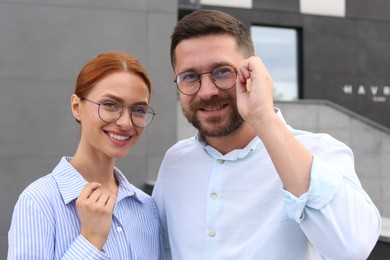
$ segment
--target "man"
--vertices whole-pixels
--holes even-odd
[[[261,60],[255,57],[253,45],[248,29],[239,21],[225,13],[209,10],[198,10],[180,20],[172,34],[171,59],[183,111],[186,117],[198,130],[197,136],[179,142],[169,149],[162,163],[153,195],[158,206],[165,236],[167,258],[183,260],[200,259],[300,259],[366,259],[377,241],[381,226],[380,214],[361,186],[354,169],[354,161],[352,151],[342,143],[325,134],[315,134],[294,129],[286,124],[280,111],[273,106],[272,80]]]

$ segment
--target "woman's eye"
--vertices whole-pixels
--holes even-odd
[[[132,109],[131,110],[133,114],[138,115],[144,115],[146,114],[148,109],[146,108],[148,107],[132,107]]]
[[[106,101],[108,102],[103,102],[102,104],[105,109],[112,110],[116,110],[120,107],[119,106],[117,103],[113,102]]]

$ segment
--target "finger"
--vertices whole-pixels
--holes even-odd
[[[109,196],[103,193],[101,193],[101,194],[97,200],[96,199],[97,205],[97,206],[102,207],[106,206],[108,199],[109,201]]]
[[[250,77],[250,73],[245,67],[241,66],[238,69],[237,75],[236,86],[237,93],[243,93],[247,92],[247,81]]]
[[[242,75],[247,79],[252,78],[258,74],[252,72],[263,72],[265,68],[264,64],[261,62],[260,58],[256,57],[252,57],[248,59],[240,66],[240,67]]]
[[[103,190],[102,192],[101,188],[96,188],[98,189],[93,190],[91,194],[90,195],[87,200],[95,202],[97,202],[103,194]]]
[[[250,78],[250,72],[246,66],[245,68],[245,64],[241,66],[240,66],[238,70],[238,77],[240,81],[240,82],[244,83],[246,80]]]
[[[237,77],[237,83],[239,87],[239,91],[243,93],[248,91],[248,85],[249,81],[253,80],[253,78],[256,78],[256,74],[258,74],[259,66],[259,61],[261,60],[256,57],[250,57],[250,58],[243,61],[238,68]]]
[[[109,208],[111,212],[113,212],[116,202],[116,200],[117,196],[115,195],[113,195],[109,197],[107,201],[106,206],[107,207]]]
[[[84,200],[88,199],[94,190],[101,187],[101,184],[96,182],[92,182],[87,184],[86,184],[82,190],[79,196],[79,198]]]

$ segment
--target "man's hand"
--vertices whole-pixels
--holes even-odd
[[[238,69],[236,86],[237,96],[237,105],[241,116],[255,129],[261,129],[261,125],[266,123],[268,116],[275,117],[275,114],[273,104],[273,81],[262,61],[257,57],[250,57],[242,62]]]

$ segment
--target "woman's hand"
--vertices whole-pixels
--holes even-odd
[[[112,216],[117,196],[104,194],[101,188],[101,184],[94,182],[86,184],[81,192],[79,197],[76,201],[76,207],[80,222],[81,235],[93,245],[101,251],[108,237],[112,223]]]

